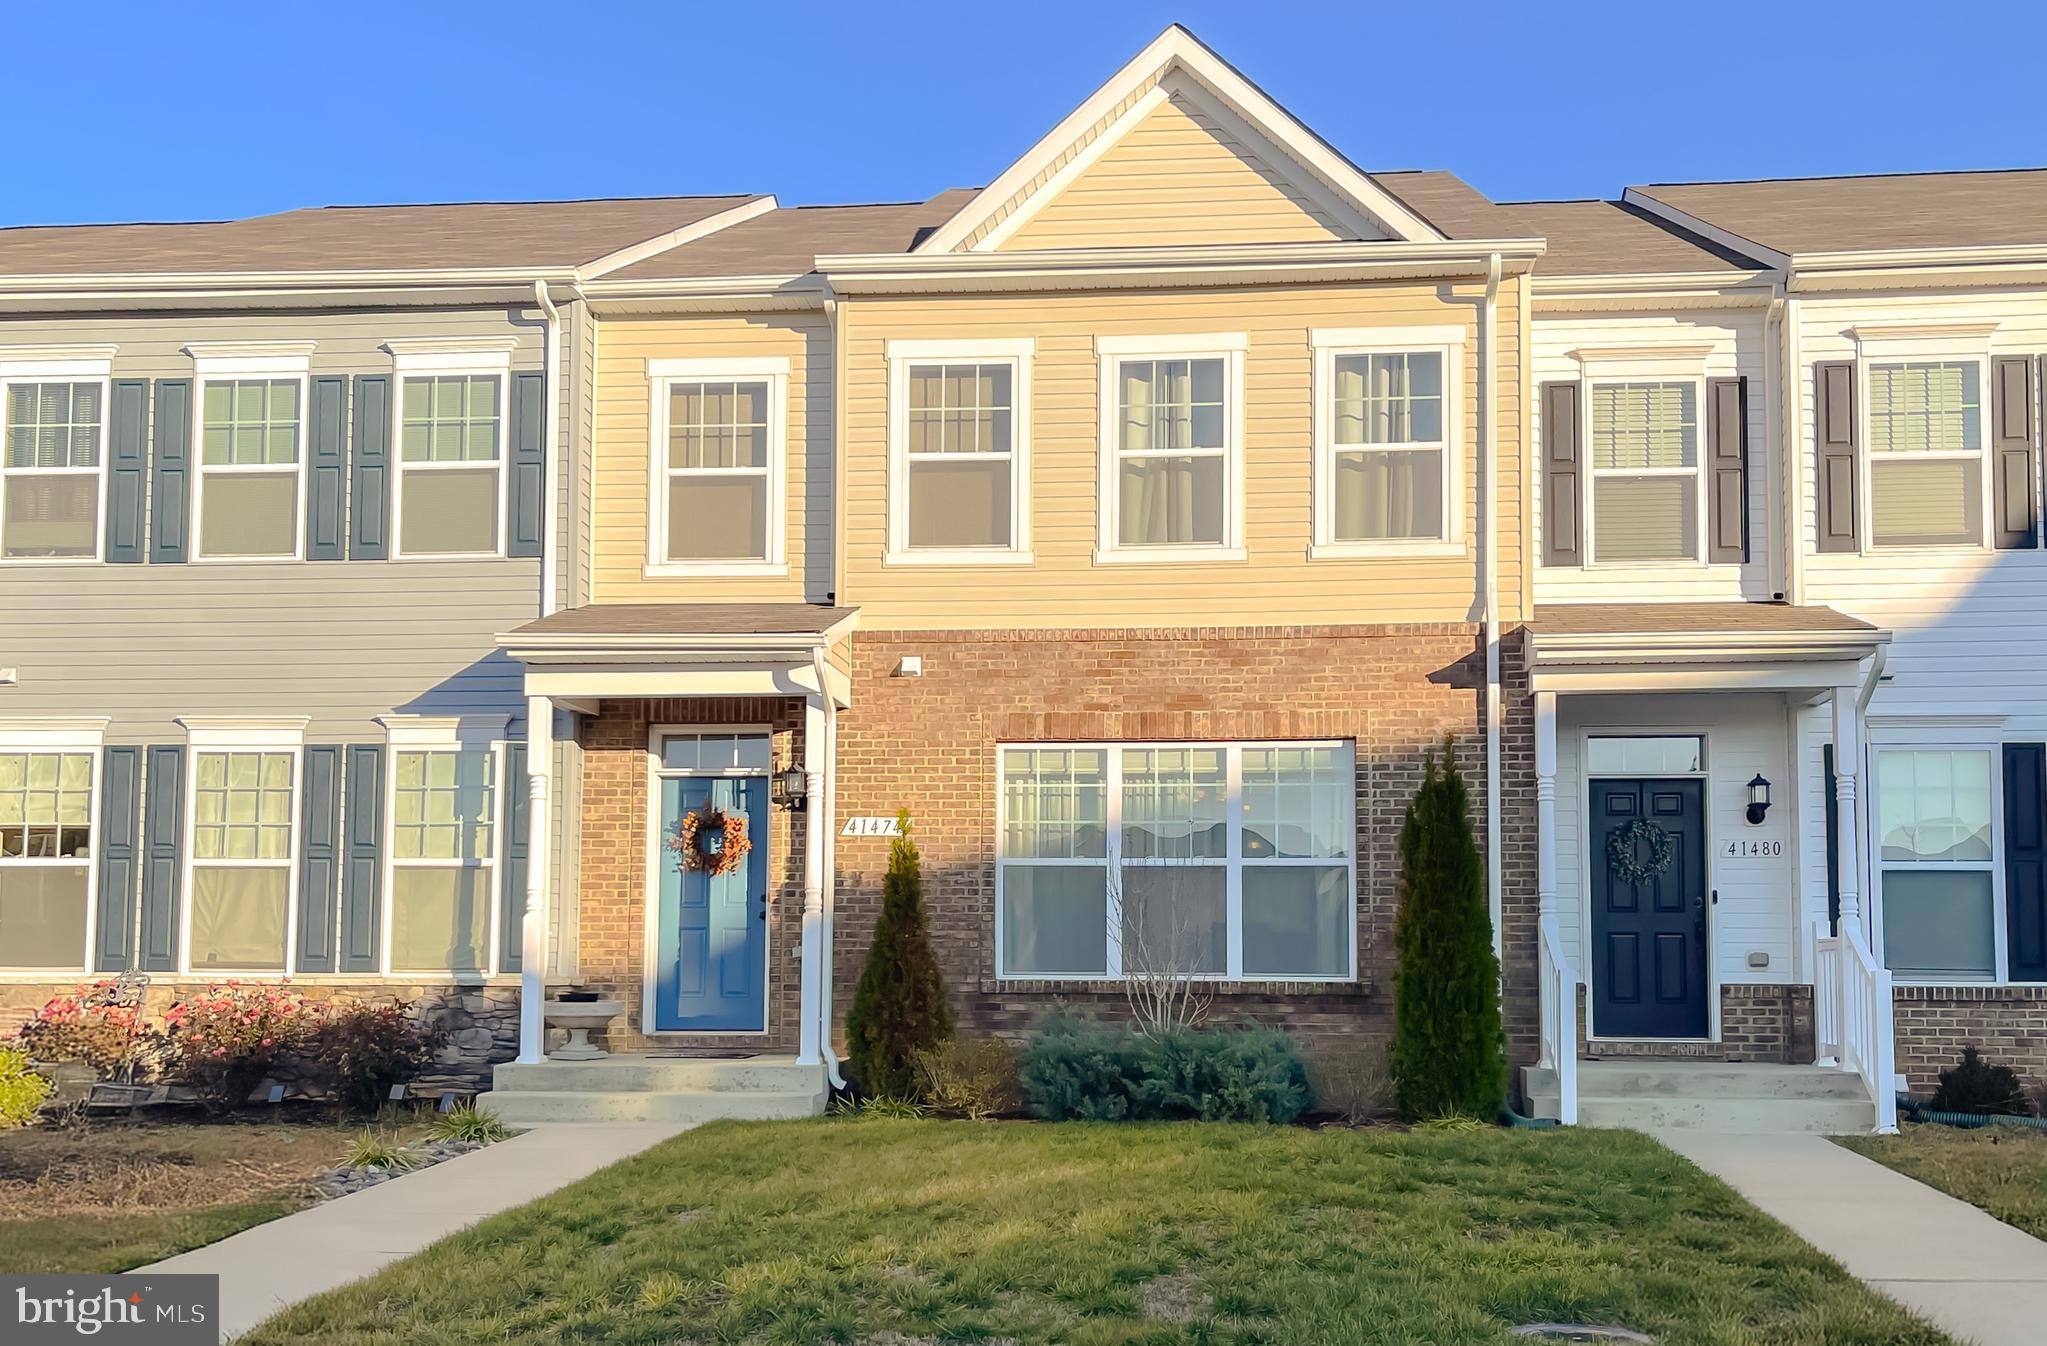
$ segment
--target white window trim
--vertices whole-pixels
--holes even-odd
[[[651,578],[786,576],[788,388],[791,363],[787,357],[649,359],[646,363],[650,388],[648,474],[648,536],[644,576]],[[668,533],[667,460],[670,392],[673,382],[765,382],[768,387],[768,433],[766,523],[766,558],[707,561],[673,561],[665,556]]]
[[[491,353],[472,349],[394,357],[396,388],[392,400],[390,438],[393,460],[391,555],[394,560],[441,561],[504,558],[507,540],[509,424],[511,405],[509,345],[494,358]],[[450,376],[489,377],[498,380],[498,416],[496,456],[490,466],[495,470],[496,547],[488,551],[406,553],[402,547],[405,482],[412,471],[478,470],[481,465],[473,461],[408,463],[404,456],[404,390],[407,380]]]
[[[1101,864],[1112,894],[1122,861],[1122,751],[1127,748],[1182,750],[1214,749],[1225,755],[1225,856],[1196,862],[1196,867],[1221,868],[1225,875],[1225,968],[1221,974],[1191,974],[1191,981],[1262,984],[1307,983],[1341,984],[1356,981],[1359,970],[1356,810],[1356,745],[1348,740],[1326,740],[1131,741],[999,742],[994,750],[996,805],[994,824],[995,904],[994,968],[997,980],[1122,983],[1121,934],[1114,897],[1104,900],[1107,921],[1106,970],[1103,974],[1007,972],[1004,933],[1004,869],[1010,865],[1068,866]],[[1243,973],[1243,875],[1247,867],[1333,867],[1335,857],[1245,861],[1242,855],[1243,802],[1242,757],[1244,750],[1330,748],[1343,751],[1351,766],[1352,824],[1347,855],[1346,968],[1338,975]],[[1101,859],[1005,857],[1002,851],[1008,823],[1003,755],[1007,750],[1096,750],[1105,753],[1105,855]]]
[[[101,420],[96,454],[95,545],[90,557],[5,557],[5,482],[16,476],[85,476],[86,468],[6,468],[4,444],[0,444],[0,566],[60,566],[103,563],[105,558],[111,416],[111,363],[116,350],[115,346],[0,347],[0,431],[4,431],[12,384],[46,382],[95,383],[101,388]]]
[[[1584,466],[1581,507],[1583,544],[1587,569],[1630,570],[1709,569],[1709,490],[1706,470],[1706,375],[1700,366],[1687,362],[1678,373],[1678,365],[1644,366],[1640,371],[1587,373],[1581,380],[1581,402],[1585,412],[1579,417],[1580,459]],[[1595,394],[1599,387],[1628,383],[1685,384],[1693,385],[1695,414],[1694,464],[1689,468],[1599,469],[1593,461]],[[1692,477],[1693,485],[1696,552],[1688,557],[1639,558],[1602,562],[1597,553],[1595,519],[1597,484],[1599,477]],[[1722,563],[1722,568],[1738,568],[1738,563]]]
[[[271,564],[304,560],[310,408],[310,356],[314,342],[254,342],[189,345],[185,348],[194,360],[195,372],[191,435],[193,482],[190,562],[202,564]],[[297,439],[295,450],[296,502],[292,530],[292,552],[269,555],[206,555],[203,550],[204,490],[209,474],[242,475],[282,474],[278,464],[207,465],[204,461],[205,391],[209,383],[260,379],[280,380],[295,379],[299,385]]]
[[[0,753],[88,753],[91,763],[88,830],[85,937],[78,968],[26,968],[0,964],[0,980],[31,981],[91,975],[96,944],[103,776],[103,741],[107,718],[85,718],[73,720],[0,719]],[[0,859],[0,866],[51,867],[77,863],[77,858],[21,859]]]
[[[1096,337],[1095,346],[1098,362],[1098,537],[1093,559],[1097,564],[1182,564],[1192,562],[1240,562],[1248,558],[1244,541],[1245,448],[1244,443],[1244,368],[1248,339],[1244,333],[1226,333]],[[1225,394],[1229,401],[1224,419],[1225,445],[1221,455],[1225,469],[1223,542],[1219,545],[1155,546],[1125,546],[1117,536],[1120,515],[1118,458],[1120,407],[1116,367],[1123,361],[1150,359],[1221,359],[1225,365]]]
[[[186,730],[181,848],[178,956],[178,976],[191,979],[285,980],[293,974],[298,944],[298,888],[302,841],[305,718],[252,720],[242,717],[179,717],[177,723]],[[274,970],[222,969],[193,969],[190,949],[196,854],[197,757],[202,753],[238,752],[288,752],[292,763],[288,855],[283,861],[207,860],[206,866],[286,869],[284,949],[281,967]]]
[[[1466,332],[1461,326],[1392,328],[1312,329],[1309,335],[1314,358],[1314,535],[1307,554],[1312,559],[1352,559],[1384,557],[1461,557],[1467,552],[1463,529],[1464,468],[1461,438],[1465,405],[1462,363]],[[1436,353],[1442,357],[1442,470],[1443,534],[1436,538],[1341,541],[1335,538],[1334,460],[1336,453],[1433,447],[1428,445],[1337,445],[1335,438],[1335,360],[1346,355]]]
[[[2005,828],[2001,741],[1973,741],[1914,737],[1908,741],[1883,740],[1869,744],[1867,768],[1869,780],[1868,862],[1873,896],[1871,921],[1872,951],[1880,965],[1886,966],[1884,890],[1885,873],[1890,867],[1938,872],[1988,872],[1991,876],[1991,911],[1995,967],[1989,978],[1951,975],[1936,977],[1914,977],[1892,974],[1897,985],[1949,987],[1962,986],[2009,986],[2008,915],[2004,867]],[[1881,755],[1886,752],[1919,752],[1972,753],[1986,755],[1989,764],[1990,858],[1985,861],[1891,861],[1883,858],[1880,825],[1882,798]]]
[[[508,811],[505,798],[509,717],[505,715],[426,716],[394,713],[374,718],[385,731],[387,763],[383,783],[380,875],[378,976],[483,979],[498,975],[501,953],[503,896],[499,889],[509,837],[505,827]],[[391,957],[396,870],[400,863],[395,855],[397,774],[396,756],[402,752],[466,752],[489,752],[493,788],[493,852],[489,862],[478,862],[477,867],[490,866],[488,949],[484,967],[476,970],[404,969],[394,973]],[[406,866],[451,866],[461,862],[407,860]]]
[[[888,532],[883,564],[961,566],[1034,563],[1031,536],[1031,391],[1035,338],[991,340],[888,341],[885,350],[888,367]],[[1012,371],[1011,445],[1010,545],[995,547],[918,547],[909,545],[908,379],[913,364],[955,364],[1008,365]]]
[[[1995,464],[1992,457],[1993,423],[1991,335],[1997,324],[1929,327],[1859,327],[1853,331],[1858,348],[1855,363],[1860,555],[1954,554],[1994,550],[1995,504]],[[1873,364],[1916,364],[1973,362],[1977,365],[1978,401],[1978,496],[1979,535],[1976,541],[1922,544],[1879,544],[1874,537],[1874,470],[1876,455],[1873,446],[1869,377]],[[1899,455],[1902,460],[1967,461],[1972,455],[1968,450]]]

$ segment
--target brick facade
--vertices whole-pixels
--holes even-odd
[[[927,908],[960,1023],[971,1031],[1016,1033],[1061,1003],[1119,1014],[1123,996],[1096,983],[998,981],[994,961],[997,744],[1043,741],[1342,739],[1356,742],[1358,982],[1344,985],[1260,983],[1217,987],[1214,1017],[1252,1017],[1292,1028],[1312,1045],[1333,1040],[1383,1042],[1390,1036],[1398,832],[1426,753],[1451,734],[1483,829],[1483,662],[1477,629],[1465,623],[1379,627],[1095,630],[860,632],[854,640],[854,704],[839,720],[838,815],[912,814],[923,857]],[[1510,685],[1502,767],[1512,787],[1505,800],[1509,1022],[1516,1060],[1533,1058],[1535,1034],[1532,731],[1526,694]],[[837,844],[834,1013],[840,1027],[874,927],[887,855],[886,839],[841,837]],[[902,657],[921,657],[922,676],[897,676]],[[1522,680],[1518,638],[1510,640],[1508,672]]]
[[[1989,1062],[2013,1067],[2029,1088],[2047,1084],[2047,986],[1909,987],[1894,989],[1896,1064],[1902,1088],[1925,1095],[1937,1087],[1939,1071],[1955,1064],[1965,1046],[1975,1045]]]

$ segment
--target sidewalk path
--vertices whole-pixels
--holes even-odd
[[[1861,1279],[1956,1336],[1986,1346],[2039,1346],[2047,1329],[2047,1244],[1960,1201],[1815,1135],[1719,1135],[1680,1130],[1658,1130],[1653,1138],[1715,1175]]]
[[[538,1125],[517,1137],[366,1190],[252,1228],[220,1242],[141,1268],[138,1272],[220,1274],[223,1341],[243,1333],[286,1306],[366,1276],[492,1214],[534,1200],[687,1129],[683,1123],[606,1123]]]

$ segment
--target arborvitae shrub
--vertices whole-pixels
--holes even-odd
[[[953,1022],[923,905],[919,857],[906,812],[899,815],[900,835],[892,841],[878,924],[848,1013],[847,1030],[854,1083],[868,1097],[915,1098],[919,1087],[918,1057],[952,1036]]]

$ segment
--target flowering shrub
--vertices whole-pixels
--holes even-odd
[[[282,983],[244,984],[233,980],[216,984],[172,1006],[164,1015],[164,1059],[168,1074],[176,1082],[192,1088],[209,1111],[226,1112],[242,1105],[280,1059],[305,1044],[321,1023],[320,1010]]]
[[[91,1067],[101,1079],[110,1079],[131,1073],[146,1053],[148,1038],[139,1008],[113,1003],[114,981],[102,980],[50,998],[18,1033],[18,1045],[29,1058],[49,1062],[79,1062]]]
[[[28,1058],[18,1050],[0,1049],[0,1130],[22,1126],[33,1120],[51,1089],[49,1081],[41,1075],[28,1069]]]
[[[311,1033],[303,1050],[307,1065],[328,1084],[341,1104],[355,1111],[374,1112],[387,1099],[392,1086],[408,1082],[432,1061],[443,1035],[414,1021],[400,1005],[351,1004],[332,1009]]]

